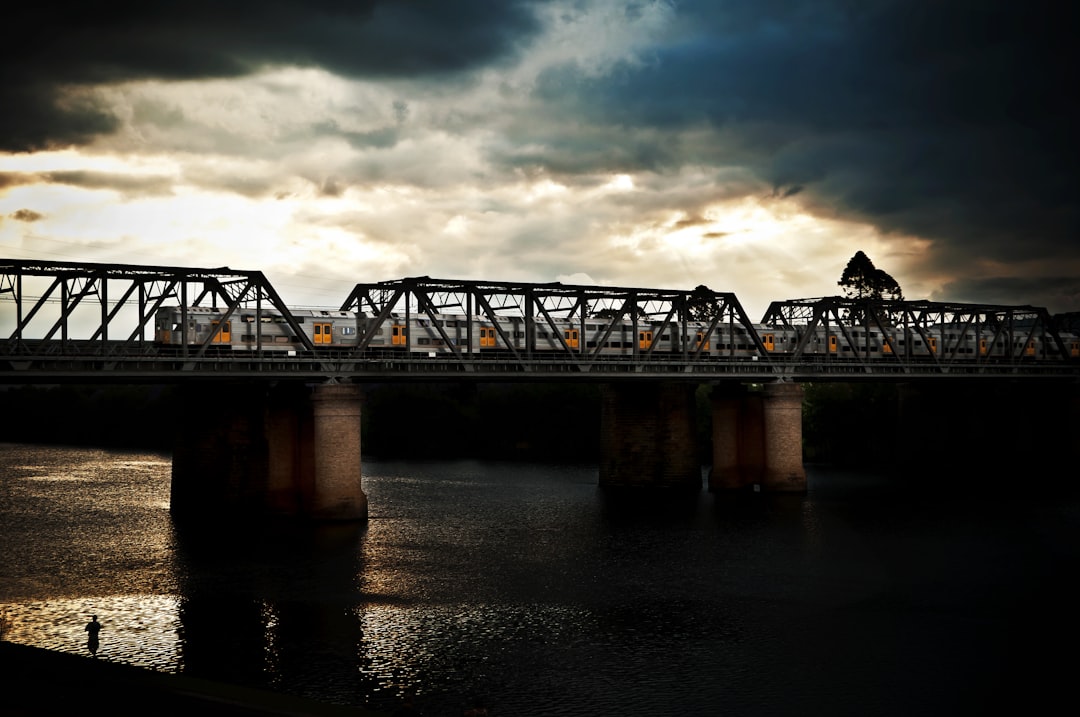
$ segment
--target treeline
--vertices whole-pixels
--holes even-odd
[[[1080,411],[1078,388],[1053,384],[939,381],[907,385],[871,382],[806,384],[803,411],[804,457],[811,462],[858,466],[873,470],[953,464],[981,469],[1065,464],[1060,457],[1074,454]],[[392,383],[363,386],[362,443],[365,456],[393,458],[510,458],[546,461],[597,461],[599,454],[601,387],[591,383],[550,384]],[[47,443],[171,451],[180,418],[178,386],[62,386],[0,388],[0,442]],[[698,441],[702,464],[711,462],[711,411],[708,385],[697,389]],[[228,388],[224,392],[206,411],[216,411],[229,404]]]
[[[363,386],[362,439],[364,453],[369,456],[430,458],[441,457],[514,458],[563,461],[595,461],[599,443],[599,387],[589,384],[379,384]],[[0,388],[0,441],[147,449],[171,452],[180,412],[180,386],[57,385]],[[205,410],[218,411],[229,404],[228,388],[223,386],[221,397]]]

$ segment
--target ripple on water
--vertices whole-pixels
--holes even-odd
[[[8,627],[4,639],[12,642],[66,653],[88,655],[86,624],[94,614],[102,624],[97,658],[165,672],[177,672],[178,648],[177,633],[179,626],[176,597],[160,595],[128,595],[8,604],[0,605],[0,610],[6,617]]]

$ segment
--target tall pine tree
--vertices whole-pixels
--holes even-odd
[[[903,300],[902,290],[897,281],[889,274],[883,270],[876,268],[873,263],[865,253],[859,250],[849,261],[838,283],[844,290],[845,296],[849,298],[879,300],[883,299],[898,300]]]

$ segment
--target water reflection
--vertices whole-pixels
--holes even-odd
[[[360,589],[363,570],[360,545],[364,532],[363,524],[319,525],[317,524],[180,525],[176,531],[181,600],[178,607],[180,655],[180,667],[185,674],[274,688],[309,696],[315,684],[334,683],[338,698],[351,703],[371,690],[355,667],[363,642],[362,623],[354,607],[363,600]]]
[[[87,656],[85,622],[96,613],[103,624],[98,659],[259,685],[342,704],[390,707],[407,690],[427,714],[455,714],[474,692],[486,696],[496,714],[774,714],[938,714],[977,712],[998,702],[981,688],[1038,672],[1064,678],[1035,640],[1052,639],[1063,650],[1080,636],[1070,569],[1079,559],[1080,503],[915,493],[858,476],[809,470],[809,495],[630,494],[598,489],[595,469],[478,463],[365,464],[365,485],[373,512],[367,525],[174,525],[167,509],[169,470],[159,456],[5,446],[0,455],[0,608],[12,622],[6,639]]]

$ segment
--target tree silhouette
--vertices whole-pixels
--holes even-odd
[[[719,308],[715,293],[705,285],[698,285],[690,294],[687,299],[687,314],[690,319],[698,321],[710,321],[719,314]]]
[[[838,285],[844,288],[845,296],[849,298],[880,300],[884,299],[903,300],[902,290],[898,283],[893,277],[883,270],[876,268],[871,260],[861,251],[857,251],[847,264]]]

